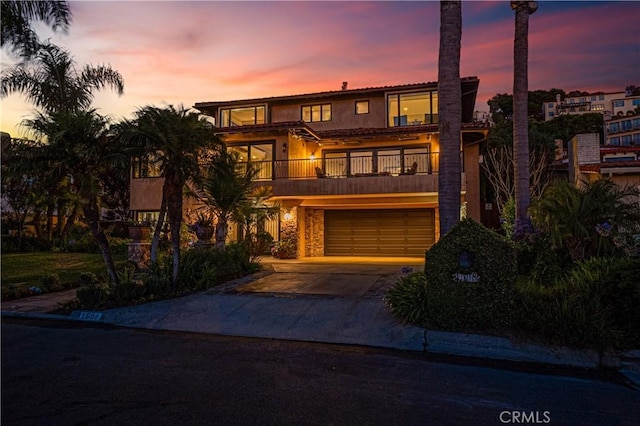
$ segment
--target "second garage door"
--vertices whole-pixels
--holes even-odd
[[[435,243],[435,215],[433,209],[406,209],[402,210],[351,210],[347,211],[337,210],[325,210],[325,255],[352,256],[424,256],[425,250]]]

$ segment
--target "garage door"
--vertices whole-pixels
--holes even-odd
[[[352,256],[424,256],[425,250],[435,243],[435,215],[433,209],[408,209],[404,210],[351,210],[347,211],[337,210],[325,210],[325,255]]]

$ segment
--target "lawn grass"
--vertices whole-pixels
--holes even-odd
[[[59,274],[61,283],[69,285],[77,281],[82,272],[91,272],[97,275],[106,274],[106,268],[101,254],[87,253],[34,252],[32,253],[10,253],[1,255],[1,284],[3,296],[9,288],[26,289],[33,286],[41,286],[43,276],[50,274]],[[126,255],[114,255],[116,270],[121,270],[126,263]]]

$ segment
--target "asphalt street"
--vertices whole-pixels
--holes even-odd
[[[74,323],[8,319],[2,319],[2,425],[367,425],[482,425],[526,423],[598,425],[636,425],[640,416],[640,391],[630,388],[613,371],[610,375],[574,370],[519,370],[516,364],[483,365],[458,359],[433,359],[417,353],[359,347],[160,331],[149,331]]]

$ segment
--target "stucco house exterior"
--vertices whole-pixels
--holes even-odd
[[[230,150],[237,152],[243,160],[252,162],[261,170],[256,184],[268,186],[272,194],[271,200],[282,205],[281,219],[267,227],[276,240],[288,239],[293,242],[297,257],[342,255],[363,256],[420,256],[439,239],[438,218],[438,156],[439,152],[437,82],[349,89],[345,81],[340,90],[296,95],[226,101],[198,102],[193,107],[216,120],[216,131]],[[488,134],[488,124],[474,122],[473,116],[479,81],[477,77],[461,78],[463,114],[461,138],[461,159],[463,166],[461,200],[466,203],[467,216],[481,221],[479,147]],[[133,170],[131,184],[131,210],[140,214],[152,214],[160,208],[161,178],[151,178]]]

